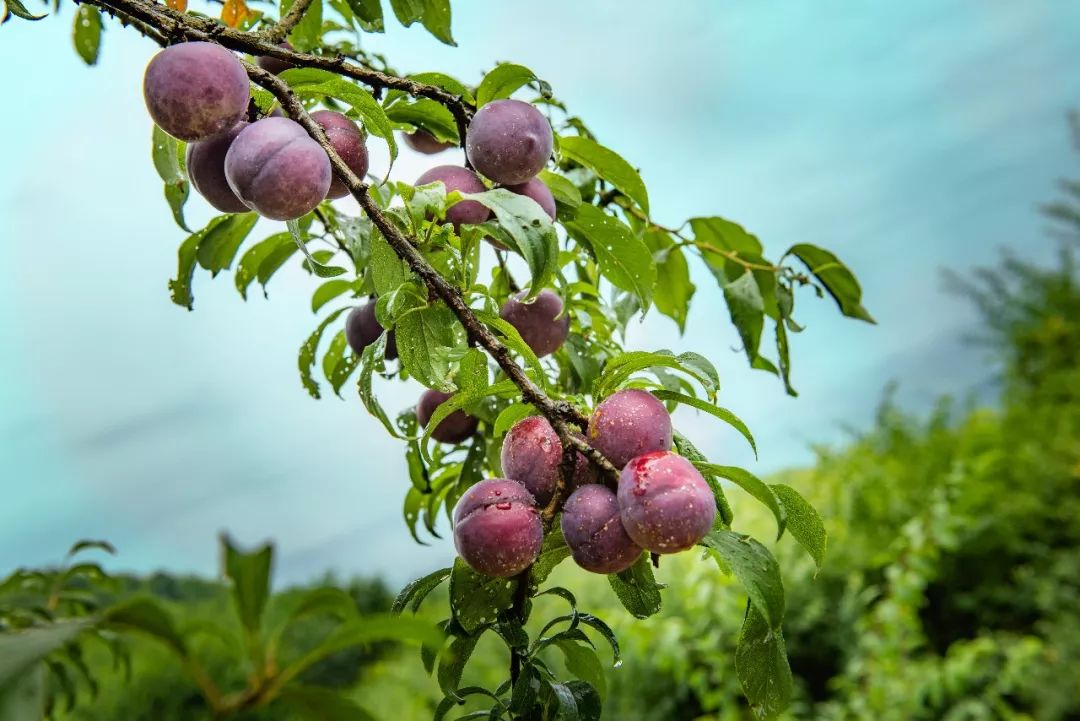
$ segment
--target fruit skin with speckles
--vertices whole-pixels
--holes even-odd
[[[652,552],[663,554],[676,553],[691,548],[711,530],[717,511],[715,498],[706,481],[688,460],[670,451],[657,451],[636,457],[627,464],[620,474],[617,496],[623,527],[634,542]]]
[[[308,135],[302,126],[292,120],[281,117],[269,117],[257,121],[241,131],[228,150],[225,160],[225,171],[230,187],[243,202],[263,216],[277,220],[290,220],[298,218],[313,210],[326,196],[332,177],[329,159],[322,147]]]
[[[375,300],[352,309],[346,318],[345,327],[346,340],[355,354],[361,355],[366,347],[376,341],[385,330],[378,322],[375,315]],[[385,355],[386,360],[394,360],[398,356],[394,331],[388,333]]]
[[[185,163],[191,185],[217,210],[227,213],[241,213],[250,211],[249,207],[235,194],[229,185],[225,173],[224,164],[227,151],[241,131],[249,125],[246,121],[241,121],[229,130],[202,141],[187,144]]]
[[[524,183],[537,175],[551,156],[553,145],[553,134],[547,119],[534,105],[518,100],[506,99],[490,102],[479,109],[471,120],[466,139],[466,154],[473,167],[481,174],[499,184],[512,185]]]
[[[402,137],[404,141],[409,147],[418,152],[429,155],[438,153],[456,146],[452,143],[445,143],[438,140],[431,134],[421,129],[418,129],[411,133],[403,133]]]
[[[599,404],[590,418],[588,430],[588,441],[610,460],[615,467],[621,469],[634,457],[654,451],[666,451],[672,448],[673,434],[670,416],[662,403],[647,391],[636,389],[625,389],[612,394]]]
[[[477,419],[461,410],[456,410],[450,414],[439,423],[431,433],[431,437],[442,443],[457,444],[471,437],[476,431],[478,424]],[[428,389],[421,396],[416,408],[417,421],[421,427],[426,427],[437,407],[453,395],[432,389]]]
[[[539,177],[535,177],[521,184],[504,186],[507,190],[530,198],[536,202],[553,221],[556,219],[556,205],[554,197],[551,191],[545,183]]]
[[[509,431],[504,439],[501,451],[502,474],[520,483],[535,497],[538,504],[545,507],[552,499],[561,470],[562,446],[558,436],[548,420],[542,416],[531,416],[518,421]],[[576,453],[577,459],[573,475],[568,486],[571,490],[597,481],[593,467],[583,455]]]
[[[618,573],[630,567],[641,555],[643,549],[630,538],[622,523],[619,504],[616,494],[604,485],[592,484],[578,488],[565,503],[561,519],[561,530],[575,562],[585,570],[602,574]]]
[[[517,329],[522,338],[539,358],[554,352],[564,344],[569,333],[570,325],[569,314],[563,314],[563,301],[555,292],[546,289],[541,291],[532,302],[524,302],[525,293],[521,292],[509,298],[500,310],[500,317],[508,322]]]
[[[341,113],[328,110],[320,110],[312,113],[311,117],[323,128],[331,145],[349,168],[363,181],[369,167],[369,158],[363,135],[356,123]],[[326,196],[329,200],[347,196],[350,192],[342,180],[334,175]]]
[[[143,86],[146,106],[154,122],[169,135],[184,141],[203,140],[231,128],[245,116],[250,98],[250,88],[246,72],[237,57],[222,46],[207,42],[184,42],[164,49],[151,60],[146,69]]]
[[[458,191],[462,193],[480,193],[486,191],[486,187],[476,174],[464,167],[449,165],[443,165],[430,169],[421,175],[413,185],[419,186],[442,181],[447,193]],[[462,224],[481,224],[490,217],[490,209],[478,202],[469,200],[456,203],[446,211],[446,220],[454,225],[455,229]]]
[[[454,541],[458,554],[474,571],[489,576],[505,578],[519,574],[530,566],[539,556],[543,539],[543,526],[533,496],[519,482],[497,478],[483,481],[473,486],[461,497],[454,511]]]

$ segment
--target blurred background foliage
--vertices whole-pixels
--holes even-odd
[[[963,399],[942,398],[928,418],[905,413],[886,391],[874,426],[839,447],[817,447],[817,463],[773,478],[796,487],[823,512],[830,535],[828,562],[816,576],[810,559],[786,539],[776,549],[788,579],[787,643],[797,688],[791,719],[1080,719],[1080,365],[1080,282],[1075,255],[1080,246],[1080,183],[1062,182],[1062,199],[1044,208],[1060,250],[1055,265],[1041,266],[1024,261],[1021,245],[1005,252],[998,266],[947,278],[951,286],[979,307],[983,323],[971,331],[1001,381],[997,407],[980,407]],[[686,556],[665,558],[658,576],[668,584],[663,613],[643,623],[623,614],[606,581],[563,564],[551,580],[559,584],[571,573],[581,606],[613,623],[628,662],[607,670],[606,718],[626,720],[699,719],[726,721],[751,718],[734,674],[733,662],[743,600],[732,580]],[[173,721],[210,718],[196,689],[171,654],[152,641],[135,639],[128,671],[101,648],[85,656],[97,687],[79,691],[95,698],[56,718],[75,720]],[[415,648],[379,645],[336,655],[307,672],[306,684],[346,689],[361,705],[382,719],[429,719],[441,696],[436,681],[416,673]],[[150,592],[172,610],[213,677],[243,685],[244,669],[218,631],[221,616],[230,612],[227,588],[215,581],[159,574],[116,579],[107,592],[113,599]],[[343,588],[363,615],[388,611],[394,595],[379,579],[339,580],[327,577],[312,585]],[[506,660],[494,644],[477,650],[464,680],[490,683],[503,677]],[[742,521],[764,537],[773,522],[747,501],[735,508]],[[285,645],[325,631],[316,616],[293,629]],[[288,712],[269,709],[243,718],[288,719]],[[303,589],[280,590],[274,601],[282,608]],[[434,612],[439,602],[426,604],[421,614]]]

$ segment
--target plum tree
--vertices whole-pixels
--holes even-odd
[[[540,552],[544,534],[543,527],[533,496],[518,482],[506,479],[494,478],[482,481],[471,487],[460,499],[454,511],[454,541],[459,555],[473,570],[488,576],[504,578],[517,575],[533,564]]]
[[[437,182],[443,183],[447,193],[458,191],[464,193],[483,193],[487,188],[475,173],[464,167],[449,165],[442,165],[429,169],[418,178],[414,185],[419,186]],[[476,201],[467,200],[458,202],[449,207],[446,212],[446,220],[457,228],[462,224],[481,224],[490,217],[490,209]]]
[[[298,123],[286,118],[268,117],[257,121],[242,130],[231,144],[225,159],[225,171],[230,187],[243,202],[263,216],[277,220],[289,220],[298,218],[311,211],[326,197],[331,181],[331,167],[325,152]]]
[[[455,410],[440,422],[431,433],[431,437],[442,443],[455,444],[460,443],[474,434],[478,426],[478,419],[460,410]],[[421,396],[416,408],[417,421],[421,427],[426,427],[437,407],[453,395],[432,389],[427,389]]]
[[[478,110],[470,124],[466,144],[466,156],[477,171],[494,182],[505,185],[523,184],[537,175],[551,156],[553,145],[553,136],[550,124],[536,107],[520,100],[504,99],[488,103]]]
[[[856,277],[833,253],[801,242],[771,261],[757,237],[728,218],[708,215],[665,226],[636,166],[602,141],[531,69],[501,62],[474,83],[436,71],[401,76],[359,39],[391,18],[422,26],[451,45],[449,2],[391,2],[392,16],[379,2],[292,0],[252,11],[243,0],[223,3],[220,20],[180,3],[145,0],[80,0],[75,21],[74,44],[86,63],[96,62],[101,28],[111,17],[164,47],[145,70],[144,96],[155,123],[153,159],[174,219],[185,231],[170,292],[173,302],[191,309],[196,273],[235,270],[235,284],[244,298],[255,279],[263,286],[291,258],[316,282],[310,307],[321,316],[297,355],[303,388],[318,398],[317,368],[337,393],[356,374],[359,402],[408,449],[403,518],[417,542],[421,525],[434,535],[441,512],[451,510],[459,560],[404,589],[396,607],[417,609],[426,594],[449,577],[450,614],[440,627],[451,639],[434,658],[445,697],[438,715],[487,696],[496,702],[486,717],[600,719],[600,700],[585,678],[566,682],[544,656],[556,650],[588,655],[579,624],[615,642],[604,622],[580,612],[570,589],[546,585],[554,566],[569,555],[590,572],[606,573],[619,601],[639,619],[659,612],[662,595],[643,550],[666,554],[701,544],[736,569],[755,568],[738,576],[750,592],[738,653],[754,662],[735,665],[755,718],[774,719],[792,694],[782,641],[782,583],[766,547],[732,529],[733,517],[721,486],[702,477],[753,478],[747,471],[711,463],[683,434],[675,435],[666,403],[689,405],[729,424],[755,444],[745,424],[717,403],[718,373],[700,354],[625,348],[629,319],[652,308],[685,328],[698,277],[715,279],[751,367],[774,372],[792,395],[789,341],[795,293],[808,285],[850,317],[870,322]],[[368,178],[367,138],[380,138],[395,158],[394,132],[425,155],[450,147],[423,129],[460,140],[467,166],[439,165],[415,181],[474,196],[458,202],[390,178]],[[825,546],[821,521],[793,488],[747,483],[819,562]],[[511,678],[482,693],[456,685],[473,646],[489,631],[506,641]],[[384,383],[405,380],[425,386],[414,409],[387,414],[373,384],[377,374]],[[379,294],[395,320],[387,339],[386,359],[403,350],[399,364],[388,365],[365,350],[383,333],[372,302],[353,299]],[[189,182],[224,214],[192,233],[183,214]],[[545,611],[532,597],[557,593],[572,610],[543,626],[529,615]],[[288,225],[246,245],[257,219],[247,208]],[[443,389],[456,389],[455,410],[431,427],[438,408],[452,397]],[[6,0],[8,15],[33,18],[18,0]],[[270,703],[273,696],[228,694],[224,698]],[[350,193],[359,213],[328,201]],[[506,240],[494,255],[477,237]],[[534,302],[525,303],[519,288],[540,289]],[[571,676],[595,664],[565,664]],[[500,450],[492,438],[510,425]]]
[[[534,177],[523,183],[505,186],[507,190],[530,198],[536,202],[554,222],[556,219],[556,205],[554,197],[551,191],[545,183],[538,177]]]
[[[617,494],[622,522],[628,535],[640,546],[655,553],[668,554],[686,550],[697,544],[712,528],[717,512],[716,500],[710,487],[695,467],[683,457],[669,451],[655,451],[635,457],[623,469],[620,475]]]
[[[520,483],[533,494],[538,504],[545,506],[549,503],[555,491],[558,479],[561,475],[562,447],[560,439],[549,421],[542,416],[530,416],[519,421],[510,429],[504,439],[500,454],[502,471],[505,476]],[[595,470],[583,455],[576,453],[575,469],[567,484],[572,489],[596,481]]]
[[[594,573],[610,574],[620,572],[630,567],[642,554],[642,548],[633,541],[624,529],[620,514],[619,503],[615,492],[600,484],[591,484],[580,487],[571,494],[564,505],[561,520],[561,530],[575,562],[583,568]]]
[[[369,158],[363,134],[355,123],[343,114],[328,110],[322,110],[311,113],[311,118],[322,126],[333,148],[358,177],[363,178],[368,170]],[[348,195],[349,191],[341,179],[333,177],[326,197],[334,199]]]
[[[240,121],[230,129],[205,140],[189,143],[186,150],[185,164],[191,184],[213,207],[222,212],[231,213],[246,212],[250,210],[231,188],[225,174],[225,157],[230,146],[240,132],[249,125],[246,121]]]
[[[355,354],[361,355],[366,347],[376,341],[385,330],[378,322],[375,313],[376,302],[372,300],[365,304],[352,309],[346,317],[345,328],[346,341]],[[385,354],[385,359],[394,360],[398,355],[394,330],[388,332]]]
[[[188,42],[168,47],[155,55],[146,68],[143,85],[145,102],[150,115],[161,129],[176,138],[187,141],[202,140],[231,128],[243,118],[248,109],[250,90],[247,74],[237,57],[219,45],[207,42]]]
[[[520,293],[508,299],[503,305],[500,311],[500,316],[514,327],[529,346],[539,358],[553,353],[563,345],[569,335],[570,321],[569,315],[564,313],[564,305],[562,299],[553,291],[546,289],[540,292],[535,299],[529,302],[522,301],[526,294]]]
[[[663,404],[647,391],[632,388],[619,391],[606,398],[597,406],[589,420],[588,437],[591,444],[607,457],[616,468],[623,468],[632,458],[649,452],[670,450],[673,442],[673,431],[670,416]]]
[[[409,147],[420,153],[428,155],[436,154],[445,150],[455,147],[453,143],[446,143],[442,142],[426,131],[422,129],[418,129],[408,133],[402,133],[402,138]]]
[[[257,60],[258,66],[267,71],[275,74],[279,74],[289,69],[296,67],[295,65],[283,60],[269,56],[259,56]],[[291,50],[295,49],[292,44],[286,41],[278,44],[279,47]]]

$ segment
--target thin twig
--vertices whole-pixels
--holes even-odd
[[[313,0],[294,0],[286,14],[276,23],[262,33],[266,40],[272,43],[281,43],[298,24],[312,4]]]

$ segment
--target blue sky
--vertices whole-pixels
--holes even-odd
[[[830,303],[804,295],[796,311],[809,330],[794,340],[796,399],[787,398],[775,378],[747,370],[715,283],[703,273],[685,337],[658,315],[631,329],[630,346],[702,351],[716,361],[723,377],[722,401],[746,419],[760,441],[762,460],[754,462],[731,431],[681,412],[677,420],[716,462],[744,464],[759,474],[811,460],[810,442],[840,442],[847,426],[866,426],[886,382],[899,381],[904,402],[919,409],[943,392],[963,395],[985,386],[990,370],[958,337],[974,329],[965,303],[945,293],[939,271],[991,263],[1002,245],[1042,258],[1052,251],[1034,209],[1052,195],[1055,178],[1076,173],[1063,115],[1080,97],[1080,4],[1034,0],[1023,3],[938,0],[854,6],[840,1],[749,3],[685,0],[680,3],[458,0],[453,21],[459,48],[443,47],[419,29],[392,29],[369,42],[405,71],[440,69],[472,80],[499,59],[531,66],[603,139],[643,170],[657,219],[674,225],[693,215],[721,214],[745,224],[777,255],[794,242],[814,242],[834,250],[859,274],[876,327],[840,319]],[[84,68],[69,46],[70,6],[62,18],[0,27],[6,111],[0,119],[0,401],[0,575],[16,565],[53,561],[79,536],[108,537],[122,550],[115,568],[214,572],[216,532],[227,529],[243,541],[278,540],[281,578],[301,581],[325,571],[387,573],[396,581],[447,561],[450,546],[416,547],[401,522],[400,505],[407,483],[400,450],[354,399],[311,401],[295,377],[296,350],[315,322],[307,306],[313,281],[295,268],[273,280],[269,299],[240,300],[229,277],[197,277],[195,313],[171,305],[166,289],[182,234],[171,222],[149,156],[150,123],[141,100],[141,74],[154,46],[129,32],[109,27],[98,67]],[[414,402],[417,386],[386,386],[385,405],[393,411]],[[394,177],[411,181],[431,161],[411,154],[399,161]],[[200,200],[188,210],[194,223],[211,216]]]

